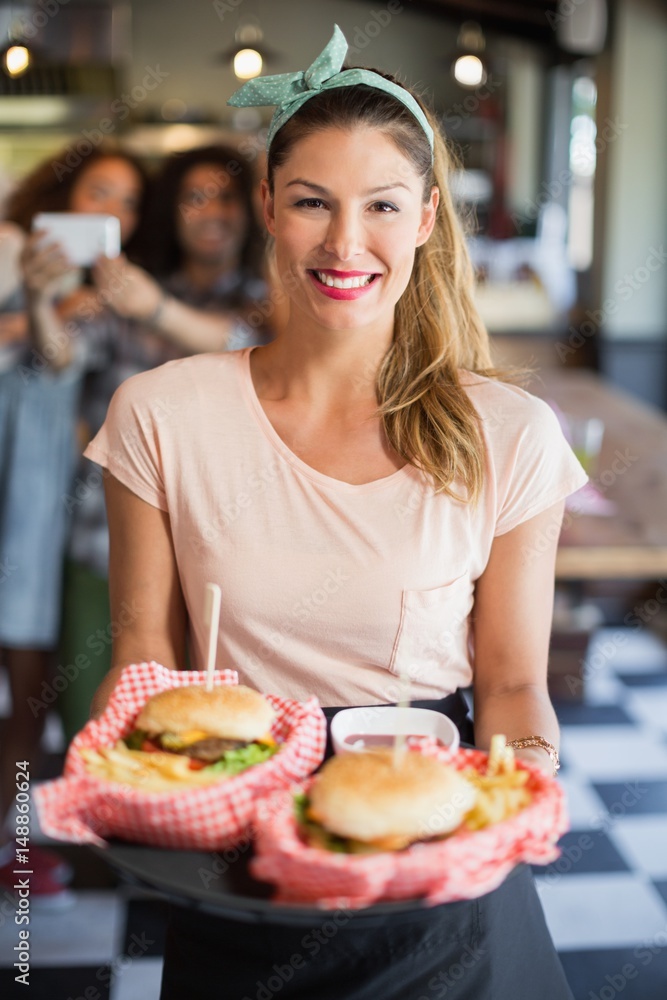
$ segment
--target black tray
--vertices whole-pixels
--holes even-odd
[[[233,848],[219,853],[158,848],[112,840],[107,847],[91,847],[95,852],[128,881],[139,886],[157,890],[174,903],[251,923],[258,922],[284,925],[311,926],[321,922],[326,909],[310,906],[278,904],[271,902],[274,886],[255,880],[248,871],[248,864],[252,855],[252,847],[247,845],[239,851]],[[355,912],[355,922],[371,923],[382,920],[389,914],[425,914],[434,908],[426,906],[422,899],[415,899],[375,904]]]
[[[157,890],[174,903],[251,923],[266,923],[313,927],[328,911],[322,907],[279,904],[271,902],[275,887],[252,878],[248,866],[254,850],[245,840],[238,850],[232,849],[218,853],[213,852],[164,849],[112,839],[106,848],[92,847],[94,851],[122,875],[126,880],[143,887]],[[427,906],[421,897],[408,900],[380,903],[355,911],[355,923],[380,923],[390,914],[402,914],[407,919],[419,919],[438,907]],[[410,701],[411,706],[447,712],[447,707],[462,696],[456,694],[437,701]],[[330,720],[339,708],[324,708],[329,733]],[[325,760],[333,752],[329,736]],[[458,906],[456,902],[438,906]],[[462,748],[471,745],[461,741]]]

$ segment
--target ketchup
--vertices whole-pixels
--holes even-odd
[[[354,745],[358,740],[362,740],[365,748],[393,747],[395,740],[395,736],[391,735],[358,733],[360,734],[351,734],[346,737],[344,742],[349,745]],[[442,740],[435,738],[438,745],[444,748],[446,745]],[[420,737],[426,734],[406,734],[406,739],[411,736]]]

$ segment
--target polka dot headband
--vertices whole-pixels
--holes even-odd
[[[231,96],[227,104],[236,107],[261,106],[277,106],[269,127],[267,139],[267,150],[278,131],[306,101],[323,91],[363,84],[391,95],[403,104],[417,120],[428,138],[432,153],[434,144],[433,131],[418,103],[407,90],[370,70],[362,69],[341,70],[348,48],[348,44],[341,29],[335,24],[333,36],[325,48],[307,70],[273,76],[259,77],[248,81]]]

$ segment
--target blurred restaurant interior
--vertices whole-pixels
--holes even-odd
[[[527,387],[551,404],[592,481],[568,500],[556,563],[556,599],[550,658],[550,687],[562,729],[561,778],[569,803],[571,830],[563,839],[561,859],[534,872],[546,917],[575,999],[623,997],[629,1000],[663,1000],[667,993],[667,214],[667,3],[663,0],[304,0],[122,0],[0,0],[0,221],[0,257],[16,235],[12,193],[43,162],[65,179],[104,148],[131,154],[152,182],[170,161],[197,147],[231,146],[254,177],[255,224],[270,109],[227,107],[226,100],[245,77],[295,71],[321,50],[338,23],[349,41],[348,64],[375,66],[417,86],[433,106],[459,163],[451,178],[451,190],[465,222],[476,276],[475,297],[499,364],[528,369]],[[71,908],[32,915],[31,992],[33,1000],[87,997],[134,1000],[158,997],[164,929],[163,897],[110,867],[84,846],[56,845],[73,870]],[[43,706],[41,779],[60,774],[67,742],[79,724],[59,711],[66,691]],[[0,432],[4,433],[5,372],[27,334],[24,314],[5,292],[12,284],[0,273]],[[3,885],[0,924],[0,995],[15,995],[11,894]],[[70,608],[68,653],[57,646],[50,669],[56,677],[88,631]],[[13,717],[8,675],[0,662],[0,716],[6,726]],[[12,589],[12,558],[0,552],[0,603]],[[216,302],[192,286],[182,301],[215,315]],[[23,488],[31,497],[40,493],[48,471],[33,469]],[[68,498],[95,487],[75,466]],[[263,310],[262,337],[280,328],[280,310]],[[161,281],[148,250],[135,261]],[[130,357],[124,376],[151,364]],[[78,428],[82,442],[92,430],[87,415]],[[176,277],[166,287],[178,299]]]

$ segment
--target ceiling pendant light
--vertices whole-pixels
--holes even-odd
[[[31,66],[32,58],[30,51],[25,45],[19,44],[10,44],[5,50],[2,57],[2,62],[3,68],[8,76],[16,78],[23,74]]]
[[[482,54],[485,48],[485,40],[480,25],[473,21],[466,21],[461,26],[457,40],[457,52],[452,65],[452,74],[459,85],[468,89],[473,89],[483,85],[487,78],[487,69]]]
[[[263,60],[259,51],[253,48],[242,48],[235,53],[233,60],[233,67],[236,77],[241,80],[246,80],[254,78],[261,74],[263,64]]]
[[[7,40],[0,49],[0,62],[5,73],[12,78],[18,78],[28,70],[34,62],[35,54],[27,45],[24,38],[24,24],[11,4],[7,13]]]
[[[231,62],[235,76],[240,80],[247,80],[257,77],[262,73],[265,63],[275,58],[275,53],[268,49],[263,42],[263,32],[256,18],[248,18],[235,31],[233,46],[217,55],[218,61]]]

